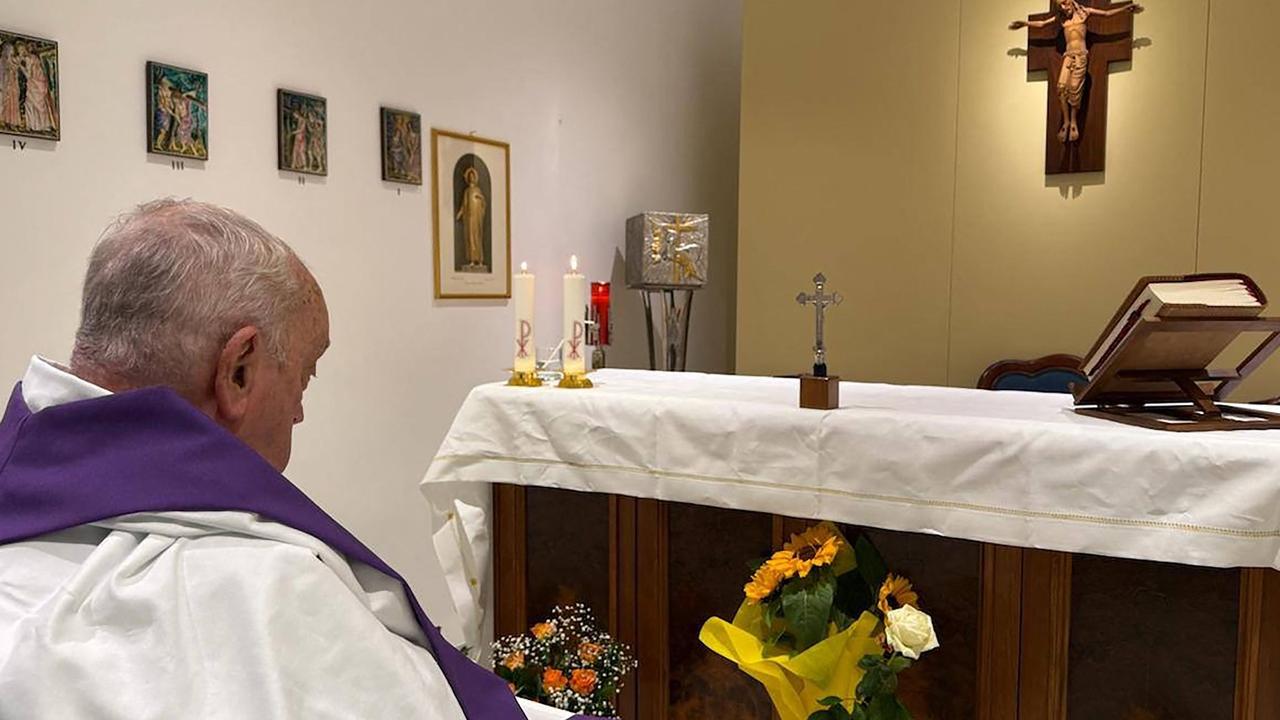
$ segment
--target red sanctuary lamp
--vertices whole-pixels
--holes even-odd
[[[599,368],[605,367],[605,347],[610,345],[611,327],[610,305],[611,301],[611,283],[601,283],[591,282],[590,287],[590,326],[588,344],[594,347],[592,358],[592,368]]]

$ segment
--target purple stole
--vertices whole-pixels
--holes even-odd
[[[362,562],[401,582],[431,650],[468,720],[526,720],[505,681],[465,657],[447,641],[426,616],[404,579],[309,499],[257,453],[167,388],[152,388],[64,404],[31,414],[17,385],[0,425],[0,544],[11,543],[105,519],[138,512],[197,511],[244,511],[310,534],[353,561]]]

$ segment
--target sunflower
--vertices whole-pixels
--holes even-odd
[[[887,614],[892,609],[906,605],[917,607],[919,601],[918,594],[913,590],[911,582],[907,578],[889,574],[880,588],[878,607],[883,614]],[[889,603],[892,598],[894,604]]]
[[[744,591],[748,604],[757,604],[772,594],[777,588],[783,577],[779,572],[774,569],[766,562],[755,571],[750,582],[745,586]]]
[[[829,565],[834,561],[842,543],[839,535],[832,523],[824,522],[809,528],[800,534],[793,534],[782,550],[774,553],[766,565],[786,579],[795,576],[806,577],[813,568]]]

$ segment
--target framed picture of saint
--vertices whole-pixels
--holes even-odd
[[[0,30],[0,133],[57,141],[60,137],[60,116],[59,109],[60,87],[58,46],[55,41],[22,35]]]
[[[148,152],[207,161],[209,136],[208,78],[205,73],[154,62],[146,62],[147,92],[147,132]]]
[[[433,215],[433,238],[435,273],[435,297],[440,298],[507,298],[511,297],[510,246],[510,149],[507,143],[468,135],[432,129]]]
[[[278,89],[278,168],[285,171],[324,176],[328,174],[327,159],[327,104],[325,98],[283,89]]]
[[[418,185],[422,185],[422,176],[421,119],[419,114],[407,111],[383,107],[380,111],[382,162],[382,176],[384,181]]]

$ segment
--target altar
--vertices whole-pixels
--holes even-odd
[[[731,615],[740,600],[747,565],[810,520],[825,519],[866,529],[892,566],[913,577],[942,633],[942,649],[903,677],[903,695],[917,718],[1037,719],[1082,718],[1280,718],[1280,683],[1275,679],[1280,633],[1267,619],[1280,611],[1280,432],[1163,433],[1076,415],[1067,395],[844,383],[839,410],[817,411],[796,408],[796,380],[604,370],[593,375],[596,389],[581,391],[480,386],[464,402],[422,485],[442,518],[435,542],[470,639],[477,637],[482,607],[492,597],[496,634],[519,632],[559,602],[582,601],[595,608],[617,637],[633,646],[641,664],[622,704],[625,718],[771,717],[768,702],[748,678],[698,644],[697,629],[711,615]],[[492,486],[493,507],[457,499]]]

